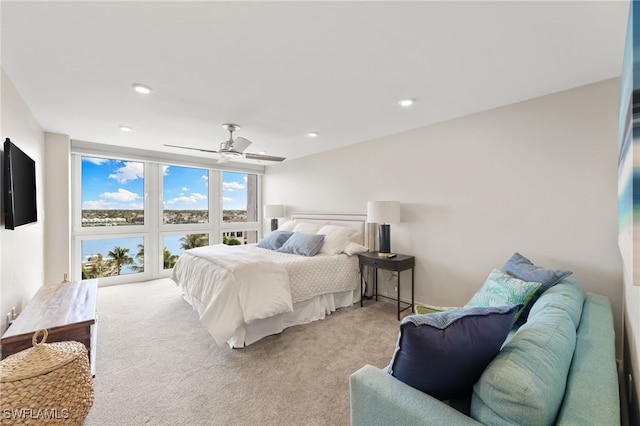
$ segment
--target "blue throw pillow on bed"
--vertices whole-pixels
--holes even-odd
[[[400,325],[400,333],[396,349],[387,372],[403,382],[413,387],[442,400],[468,395],[487,366],[498,353],[513,325],[516,314],[522,306],[521,304],[495,307],[473,307],[428,314],[404,317]]]
[[[277,250],[293,235],[293,231],[279,231],[277,230],[270,233],[261,240],[256,246],[266,249],[273,250]]]
[[[313,256],[318,253],[324,242],[325,235],[319,234],[310,234],[299,232],[294,232],[286,242],[276,251],[280,252],[296,254],[304,256]]]

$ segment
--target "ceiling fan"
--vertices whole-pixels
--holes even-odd
[[[244,152],[252,142],[246,138],[240,137],[233,138],[233,133],[241,127],[238,124],[226,123],[221,126],[229,132],[229,139],[220,143],[220,147],[218,151],[199,148],[175,145],[168,144],[164,144],[164,146],[194,150],[211,153],[216,153],[221,155],[221,156],[217,163],[223,163],[229,161],[234,158],[244,158],[252,160],[261,160],[279,162],[283,161],[287,158],[283,157],[249,153]]]

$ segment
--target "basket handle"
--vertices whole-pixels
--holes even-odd
[[[40,345],[45,343],[48,336],[48,332],[47,329],[38,329],[34,334],[32,338],[32,345],[35,347],[40,346]],[[37,338],[40,333],[44,334],[43,335],[42,339],[38,344]]]

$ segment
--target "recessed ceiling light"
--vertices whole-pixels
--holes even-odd
[[[317,137],[320,134],[317,132],[310,132],[306,134],[308,135],[306,136],[313,138]]]
[[[137,93],[147,94],[151,93],[152,89],[151,87],[141,84],[139,84],[135,83],[137,84],[132,84],[132,86]]]
[[[406,107],[411,106],[415,101],[415,100],[411,98],[406,98],[408,99],[403,99],[398,102],[400,106]]]
[[[128,126],[121,126],[119,127],[121,131],[128,132],[132,131],[132,128]]]

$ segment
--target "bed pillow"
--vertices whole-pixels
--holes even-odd
[[[541,285],[539,282],[529,282],[518,279],[497,269],[493,269],[483,285],[464,307],[486,307],[522,304],[523,309],[530,301],[534,294]],[[522,309],[515,316],[516,321],[522,311]]]
[[[261,240],[256,246],[266,249],[273,250],[278,250],[294,233],[290,231],[283,231],[277,230],[270,233]]]
[[[514,323],[514,318],[522,305],[493,307],[472,307],[422,315],[405,316],[400,325],[400,333],[395,351],[387,372],[403,382],[413,387],[442,400],[464,396],[470,394],[474,384],[480,377],[487,366],[498,353]]]
[[[367,252],[370,250],[365,246],[354,242],[350,242],[345,246],[344,251],[349,256]]]
[[[277,230],[282,231],[293,231],[293,230],[297,224],[295,221],[291,220],[289,220],[280,225]]]
[[[300,232],[294,232],[290,237],[277,251],[287,253],[296,254],[304,256],[313,256],[317,254],[323,243],[325,236],[318,234],[308,234]]]
[[[343,252],[345,247],[358,232],[356,229],[344,226],[332,225],[325,225],[317,231],[317,234],[321,234],[325,235],[324,242],[320,250],[320,253],[332,255],[338,254]]]
[[[544,292],[555,285],[566,277],[572,274],[572,271],[564,270],[549,270],[535,265],[527,258],[516,252],[512,256],[505,264],[501,270],[521,280],[536,282],[541,282],[540,286],[517,320],[518,325],[524,324],[527,320],[531,307]]]
[[[327,224],[327,222],[316,223],[300,222],[296,222],[296,224],[292,231],[310,234],[314,234],[318,232],[323,226]]]

